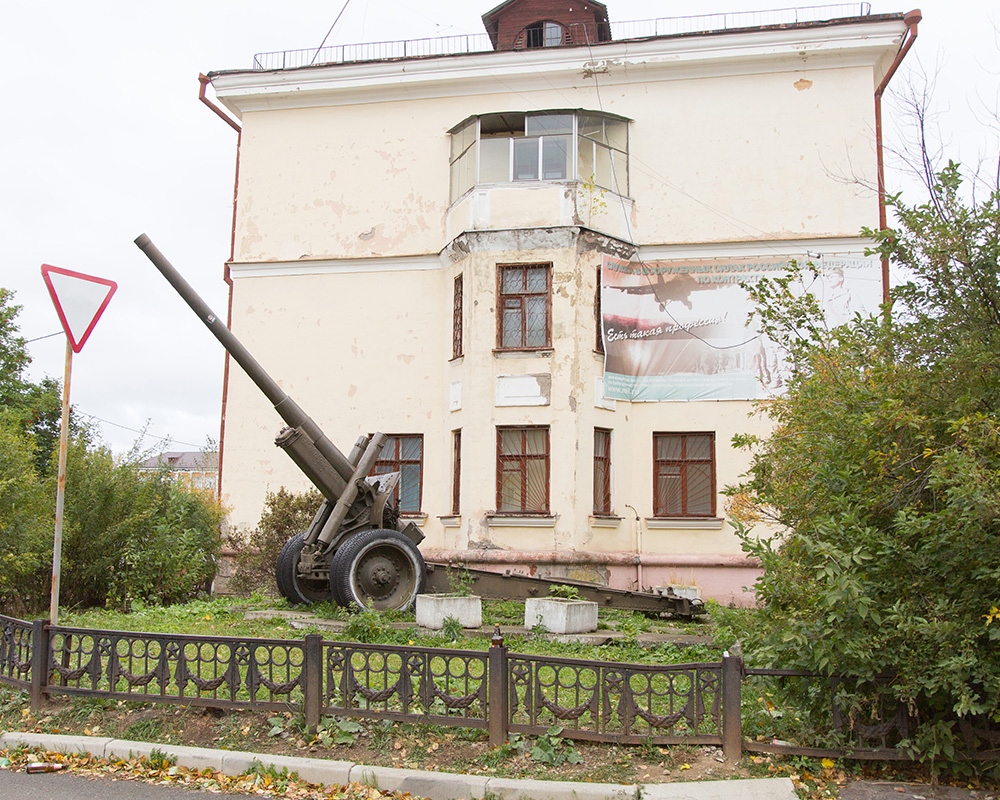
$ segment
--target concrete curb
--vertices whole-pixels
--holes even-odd
[[[405,791],[415,797],[433,800],[479,800],[488,797],[498,800],[656,800],[728,800],[736,796],[744,800],[797,800],[793,784],[788,778],[753,779],[629,785],[499,778],[484,776],[367,766],[348,762],[140,742],[102,737],[8,732],[0,735],[0,750],[21,745],[52,752],[71,753],[88,753],[96,757],[109,759],[148,756],[155,749],[176,758],[178,765],[199,770],[209,768],[231,776],[243,775],[255,761],[265,768],[284,769],[311,783],[327,785],[362,783],[387,791]]]

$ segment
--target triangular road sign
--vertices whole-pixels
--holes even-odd
[[[42,265],[41,272],[61,323],[66,333],[74,353],[79,353],[117,288],[117,284],[113,281],[95,277],[49,265]]]

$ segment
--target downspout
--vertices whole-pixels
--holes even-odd
[[[883,143],[881,104],[882,96],[890,81],[916,39],[918,34],[917,29],[918,23],[923,19],[919,9],[915,9],[904,16],[904,22],[908,27],[908,35],[875,92],[875,123],[877,162],[877,184],[879,208],[879,231],[887,230],[886,192],[884,170]],[[882,258],[882,302],[887,308],[890,302],[889,285],[889,260],[887,256]]]
[[[227,329],[232,327],[233,287],[229,265],[235,257],[235,237],[242,131],[240,125],[233,120],[206,96],[206,89],[211,79],[203,74],[199,74],[199,100],[238,133],[233,199],[233,206],[231,230],[231,245],[230,256],[224,267],[223,278],[228,287],[227,314]],[[217,486],[217,499],[222,500],[222,476],[230,362],[230,356],[227,350],[224,357],[224,370],[220,422],[220,433],[218,445]]]

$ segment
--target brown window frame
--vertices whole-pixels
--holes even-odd
[[[716,447],[715,432],[653,432],[653,505],[654,517],[673,518],[714,518],[716,513]],[[692,513],[687,511],[689,496],[689,467],[707,463],[710,467],[709,511],[702,513]],[[681,480],[681,511],[668,513],[662,504],[658,487],[661,467],[678,467]],[[681,457],[674,459],[657,459],[657,442],[662,437],[676,437],[681,439]],[[710,441],[710,454],[708,458],[687,458],[687,437],[708,437]]]
[[[548,515],[550,511],[551,457],[551,443],[550,426],[513,425],[497,427],[496,509],[498,514],[525,515]],[[504,461],[515,461],[519,462],[517,471],[520,475],[520,509],[503,508],[503,479],[505,472],[503,465]],[[528,462],[543,461],[545,475],[544,498],[542,508],[528,508]],[[544,454],[528,454],[526,450],[524,434],[529,431],[543,431],[545,435],[544,442]],[[503,433],[522,431],[520,454],[503,454]]]
[[[372,469],[371,475],[390,473],[398,470],[401,474],[400,480],[394,491],[393,501],[402,516],[422,514],[422,485],[424,473],[423,459],[424,451],[423,434],[401,433],[399,434],[387,434],[387,440],[381,452]],[[404,487],[404,479],[403,466],[416,464],[418,468],[418,475],[416,491],[417,498],[416,509],[411,508],[403,509],[400,504],[401,491]],[[401,444],[403,439],[410,440],[417,440],[419,444],[419,458],[401,458]]]
[[[497,329],[496,334],[497,350],[506,352],[552,350],[552,263],[528,263],[526,264],[499,264],[497,270]],[[524,299],[541,296],[545,297],[545,321],[544,344],[524,345],[527,338],[526,316]],[[515,346],[505,345],[504,340],[504,314],[507,302],[519,300],[522,320],[520,333],[522,344]],[[525,291],[504,293],[504,276],[508,270],[520,270],[524,272],[524,281]],[[544,292],[527,292],[527,273],[528,269],[544,269],[546,276],[546,287]]]
[[[461,468],[461,447],[462,429],[456,429],[452,431],[453,437],[453,461],[452,484],[452,506],[451,511],[452,515],[456,515],[460,514],[460,490]]]
[[[612,461],[611,457],[612,439],[612,429],[594,427],[594,497],[593,512],[595,516],[612,516],[611,477]],[[603,455],[598,454],[598,436],[604,439]]]
[[[602,288],[602,267],[598,264],[595,298],[595,321],[596,335],[595,352],[604,355],[605,351],[603,336],[603,315],[601,298]]]
[[[464,283],[463,274],[459,273],[454,279],[453,298],[453,346],[452,359],[456,359],[463,356],[463,343]]]

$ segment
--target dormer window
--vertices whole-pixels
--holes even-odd
[[[628,195],[628,121],[616,116],[587,111],[543,111],[488,114],[466,120],[451,131],[451,201],[455,200],[475,185],[547,181],[584,181],[623,195]]]
[[[534,48],[558,46],[564,43],[564,29],[560,24],[549,21],[536,23],[527,27],[524,32],[523,44],[524,48]]]

